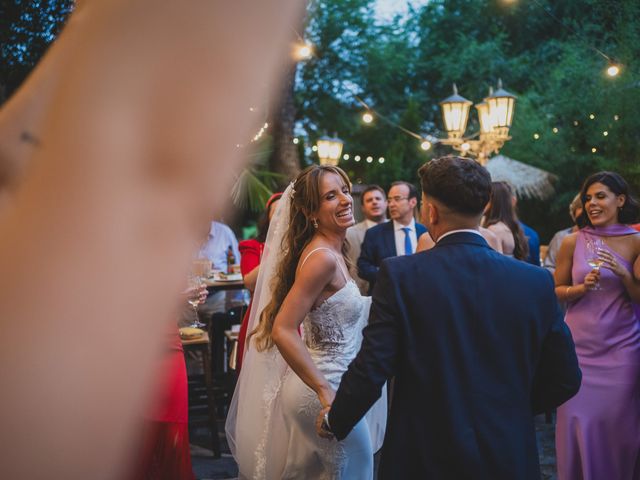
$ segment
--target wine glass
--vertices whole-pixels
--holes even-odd
[[[593,239],[589,238],[586,240],[587,262],[591,268],[599,272],[603,261],[599,254],[602,249],[604,251],[605,245],[602,239],[596,238]],[[602,288],[599,281],[597,281],[593,289],[594,290],[602,290]]]
[[[194,313],[194,320],[189,327],[196,328],[201,328],[207,325],[199,321],[198,310],[197,306],[201,303],[200,301],[200,297],[198,294],[197,296],[188,298],[188,302],[193,309]],[[188,277],[188,288],[193,289],[197,292],[199,292],[204,283],[203,277],[191,273]]]

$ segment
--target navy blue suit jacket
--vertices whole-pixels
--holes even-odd
[[[393,221],[390,221],[377,225],[367,230],[361,248],[361,253],[357,263],[359,277],[369,282],[370,287],[369,294],[373,290],[378,272],[381,264],[384,259],[397,256]],[[415,225],[417,239],[428,230],[422,225],[416,222]]]
[[[329,415],[330,426],[338,439],[343,439],[380,395],[383,384],[395,375],[394,390],[379,472],[379,479],[411,478],[430,479],[540,479],[533,415],[555,407],[575,395],[580,386],[581,376],[571,335],[558,308],[551,276],[547,271],[493,252],[482,237],[473,233],[459,232],[443,238],[433,249],[413,255],[390,258],[383,262],[373,294],[373,302],[361,349],[343,377]]]

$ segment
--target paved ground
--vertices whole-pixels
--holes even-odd
[[[206,427],[193,429],[191,437],[192,445],[191,449],[194,472],[197,480],[206,480],[235,479],[237,475],[237,467],[229,452],[225,441],[223,439],[223,454],[221,459],[213,459],[210,444],[209,433]],[[541,468],[541,480],[556,480],[554,433],[554,425],[545,423],[544,416],[536,417],[536,429]],[[224,432],[224,424],[220,422],[219,432]]]

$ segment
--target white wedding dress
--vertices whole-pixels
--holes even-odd
[[[281,393],[283,414],[288,438],[281,440],[287,443],[288,454],[282,475],[283,479],[311,478],[316,479],[340,479],[369,480],[373,478],[373,451],[368,423],[364,417],[343,441],[321,439],[316,433],[315,424],[318,413],[322,408],[316,393],[305,384],[291,369],[285,375]],[[314,362],[334,389],[338,388],[342,375],[359,350],[362,339],[362,330],[367,323],[372,298],[362,296],[354,281],[349,278],[338,263],[346,284],[314,310],[308,313],[303,322],[305,344]],[[306,258],[319,249],[314,249]]]
[[[372,480],[373,476],[373,453],[381,447],[385,431],[387,411],[385,388],[378,401],[342,442],[320,438],[315,431],[315,421],[322,408],[316,394],[289,368],[276,347],[261,352],[249,343],[227,418],[226,428],[227,438],[231,451],[238,464],[240,479],[264,480],[299,479]],[[359,350],[362,340],[362,330],[367,324],[371,299],[361,295],[354,281],[348,277],[338,262],[346,283],[343,287],[306,315],[302,325],[303,339],[314,362],[335,390],[343,374]],[[249,321],[249,333],[257,324],[259,314],[270,301],[272,294],[271,288],[277,265],[282,256],[282,239],[288,227],[290,201],[293,191],[291,185],[285,191],[271,222],[263,255]]]

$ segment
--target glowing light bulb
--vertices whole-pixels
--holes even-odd
[[[367,124],[368,124],[372,123],[373,119],[373,115],[371,113],[367,112],[362,115],[362,121]]]
[[[297,138],[293,138],[293,144],[297,144],[296,145],[299,143],[299,139]]]
[[[313,147],[312,145],[312,150],[313,152],[317,152],[318,148],[315,144]]]
[[[552,130],[554,134],[557,134],[559,130],[558,129],[557,127],[554,127]]]
[[[619,66],[615,65],[610,65],[607,69],[606,71],[608,76],[613,77],[617,76],[620,72],[620,70]]]
[[[589,117],[591,120],[595,119],[595,115],[593,113],[589,115]]]
[[[614,115],[614,120],[617,121],[619,120],[619,116],[618,115]]]
[[[608,136],[608,131],[603,131],[603,136]]]
[[[539,140],[540,136],[538,133],[534,133],[533,136],[533,138],[537,140],[538,138]]]
[[[596,153],[597,152],[597,148],[596,147],[592,147],[592,150],[591,148],[592,153]]]
[[[373,158],[372,156],[368,156],[366,159],[367,164],[368,163],[372,163],[373,162]]]
[[[574,126],[578,126],[579,124],[579,123],[576,119],[573,123]]]
[[[344,160],[349,160],[350,157],[349,154],[344,154],[343,157]]]
[[[386,161],[385,160],[384,157],[380,157],[378,160],[379,163],[382,164]]]
[[[313,49],[311,44],[306,43],[300,43],[295,46],[294,51],[294,57],[300,61],[307,60],[312,57],[313,53]]]
[[[432,143],[426,140],[422,142],[420,146],[421,146],[422,149],[426,151],[430,149],[432,145]]]
[[[362,159],[361,158],[359,155],[356,155],[354,158],[355,161],[358,162]]]

